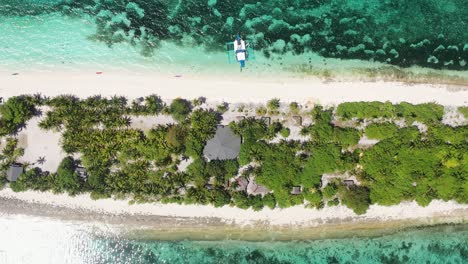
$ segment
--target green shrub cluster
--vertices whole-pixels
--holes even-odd
[[[383,102],[348,102],[340,104],[337,108],[337,116],[344,120],[349,120],[353,118],[362,119],[389,118],[403,118],[410,124],[414,121],[418,121],[427,124],[441,121],[443,116],[444,110],[443,106],[435,103],[428,103],[415,105],[404,102],[397,104],[393,104],[389,102],[381,103]]]
[[[458,110],[461,114],[462,113],[465,118],[468,118],[468,106],[466,107],[459,107]]]
[[[4,104],[0,105],[0,136],[4,136],[9,134],[13,134],[17,132],[21,129],[25,127],[25,123],[37,113],[36,104],[41,103],[41,99],[36,98],[31,96],[16,96],[8,99]]]
[[[29,189],[69,193],[92,192],[92,198],[132,196],[135,203],[154,201],[181,203],[212,204],[217,207],[228,205],[259,210],[265,207],[287,207],[308,202],[309,206],[319,208],[326,204],[332,206],[340,203],[349,207],[359,214],[365,213],[370,204],[392,205],[407,200],[415,200],[422,205],[426,205],[434,199],[453,200],[462,203],[468,203],[468,148],[468,126],[451,127],[440,123],[440,106],[435,104],[413,105],[405,103],[394,105],[387,103],[345,103],[338,106],[337,112],[341,117],[367,119],[381,116],[402,118],[407,121],[419,120],[427,125],[427,131],[423,136],[415,126],[399,128],[391,123],[375,123],[367,126],[365,132],[368,137],[381,140],[369,149],[355,149],[361,135],[358,129],[335,126],[333,110],[316,106],[311,113],[313,124],[302,131],[311,136],[311,141],[303,142],[290,140],[273,143],[272,139],[280,133],[285,137],[287,129],[277,122],[269,124],[260,119],[250,117],[238,122],[231,122],[230,127],[243,138],[238,160],[220,161],[206,161],[202,154],[203,147],[214,134],[221,119],[220,113],[213,110],[191,109],[182,115],[178,124],[158,125],[147,131],[131,128],[120,120],[137,113],[154,115],[164,112],[165,104],[155,95],[129,103],[124,97],[102,98],[97,96],[81,100],[72,96],[59,96],[54,98],[19,97],[9,102],[9,109],[18,106],[32,110],[39,105],[49,106],[49,110],[40,124],[43,129],[62,130],[62,149],[70,155],[80,154],[82,166],[87,169],[87,180],[81,179],[75,171],[79,163],[68,156],[62,161],[56,173],[44,172],[37,168],[27,169],[17,182],[10,184],[14,191],[21,191]],[[249,164],[251,168],[242,177],[252,176],[257,183],[267,188],[272,192],[262,197],[250,195],[231,186],[230,180],[239,174],[239,167]],[[0,158],[1,171],[5,171],[24,151],[17,147],[17,139],[9,138]],[[338,181],[332,181],[323,189],[321,179],[324,174],[350,172],[360,180],[360,186],[346,186]],[[26,122],[34,112],[30,111],[13,111],[17,124]],[[185,171],[179,170],[179,164],[189,156],[193,161]],[[292,187],[302,186],[302,194],[291,194]],[[188,101],[180,100],[184,106]],[[169,109],[166,113],[175,114]]]
[[[365,127],[365,133],[368,138],[373,139],[381,140],[395,136],[398,131],[398,127],[394,124],[392,123],[387,122],[383,123],[373,123]]]

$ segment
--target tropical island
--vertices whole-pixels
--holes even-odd
[[[214,104],[201,97],[191,100],[180,98],[165,100],[155,94],[130,100],[122,96],[107,97],[93,96],[81,99],[72,95],[49,97],[38,95],[11,96],[0,107],[1,182],[16,192],[31,190],[71,194],[89,193],[93,199],[107,198],[130,199],[130,203],[167,203],[212,205],[216,207],[230,206],[258,211],[264,208],[285,208],[298,205],[313,208],[333,207],[340,204],[349,207],[357,214],[364,214],[371,204],[392,205],[414,200],[421,206],[426,206],[433,200],[455,201],[462,204],[468,203],[468,147],[467,107],[448,107],[435,103],[346,102],[334,106],[306,105],[293,102],[283,103],[278,97],[258,105],[222,102]],[[40,142],[30,142],[22,138],[21,133],[53,133],[60,142],[43,142],[47,144],[58,144],[63,160],[55,168],[46,162],[49,157],[34,156],[27,150]]]

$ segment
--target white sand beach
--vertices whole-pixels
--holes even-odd
[[[77,73],[67,72],[41,73],[34,72],[30,73],[26,72],[18,75],[13,75],[3,72],[0,76],[0,96],[6,98],[17,95],[39,93],[49,96],[64,94],[73,94],[80,97],[85,97],[99,94],[103,96],[124,95],[131,99],[151,94],[157,94],[166,100],[180,97],[191,99],[203,96],[211,100],[233,103],[239,102],[248,103],[263,103],[274,97],[280,98],[283,102],[294,101],[301,103],[318,103],[324,105],[338,104],[342,102],[363,101],[384,101],[397,102],[406,101],[412,103],[436,102],[445,105],[457,106],[468,105],[468,87],[453,87],[445,85],[417,84],[411,84],[392,82],[323,82],[318,79],[306,78],[293,78],[282,76],[264,78],[246,75],[242,76],[237,75],[233,76],[214,77],[190,75],[177,77],[170,75],[162,75],[154,73],[144,73],[138,74],[123,72],[106,72],[100,74],[90,71]]]
[[[5,198],[69,208],[78,210],[82,209],[104,214],[123,215],[161,216],[176,217],[205,218],[218,218],[225,223],[246,226],[261,223],[271,226],[297,226],[312,227],[334,222],[349,223],[360,221],[383,221],[406,220],[430,220],[437,217],[446,216],[454,216],[453,221],[460,223],[468,221],[468,205],[463,205],[452,201],[446,202],[434,199],[427,207],[422,207],[413,202],[405,202],[398,205],[388,206],[371,205],[366,214],[358,216],[345,206],[327,207],[320,209],[313,209],[299,206],[283,209],[271,209],[265,208],[258,212],[226,206],[219,208],[207,205],[189,205],[167,204],[137,204],[129,205],[129,200],[119,200],[107,199],[93,200],[86,194],[71,197],[65,194],[55,194],[48,192],[29,191],[17,193],[8,188],[0,190],[0,197]]]
[[[254,104],[265,103],[268,99],[276,97],[284,102],[295,101],[305,105],[315,104],[334,105],[344,102],[357,101],[380,101],[420,103],[435,102],[448,106],[468,105],[468,87],[463,87],[456,89],[442,85],[416,84],[412,85],[392,82],[323,82],[312,79],[293,79],[282,77],[264,79],[258,78],[210,78],[199,76],[163,76],[149,73],[137,75],[118,73],[100,73],[22,73],[18,75],[0,75],[0,96],[5,99],[15,95],[40,93],[47,96],[54,96],[62,94],[73,94],[80,97],[85,97],[99,94],[103,96],[124,95],[131,99],[151,94],[157,94],[167,100],[179,97],[190,99],[203,96],[212,101],[219,102]],[[288,225],[299,225],[314,226],[331,221],[350,221],[420,219],[428,219],[445,215],[456,215],[460,221],[466,222],[468,218],[468,205],[462,205],[454,202],[434,201],[427,207],[420,207],[414,202],[405,202],[399,205],[389,206],[372,205],[365,215],[358,216],[345,206],[329,207],[319,210],[298,206],[286,209],[264,209],[259,212],[229,207],[215,208],[211,206],[167,204],[141,204],[129,205],[127,200],[118,200],[106,199],[94,201],[86,194],[73,197],[31,191],[15,194],[9,187],[0,191],[0,197],[78,209],[84,209],[111,214],[128,214],[202,218],[219,218],[226,222],[244,225],[261,222],[279,226]],[[45,170],[54,171],[63,155],[58,147],[60,134],[51,132],[41,132],[37,125],[38,120],[32,120],[21,134],[28,145],[34,144],[35,148],[26,148],[24,159],[31,162],[35,161],[38,157],[46,155],[46,162],[42,165]],[[153,124],[169,122],[172,120],[154,120],[150,121],[137,119],[134,126],[148,129]]]

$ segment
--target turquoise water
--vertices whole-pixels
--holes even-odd
[[[390,235],[371,238],[362,237],[354,238],[286,241],[282,242],[268,241],[253,242],[225,240],[211,241],[201,241],[179,240],[169,241],[128,239],[119,227],[102,224],[64,221],[28,216],[0,216],[0,264],[57,263],[82,263],[95,264],[111,263],[115,264],[126,263],[281,263],[450,263],[468,263],[468,225],[430,227],[406,230]]]
[[[468,232],[466,228],[441,227],[417,230],[376,238],[357,238],[308,241],[280,242],[211,241],[204,242],[196,241],[166,242],[160,241],[131,242],[127,241],[99,241],[98,245],[103,248],[113,248],[116,253],[110,252],[109,263],[118,255],[125,252],[121,263],[254,263],[394,263],[466,263],[468,259]]]
[[[468,16],[465,0],[431,1],[326,0],[322,1],[278,0],[264,1],[260,4],[251,0],[234,1],[198,0],[133,0],[2,0],[0,4],[0,68],[7,71],[18,71],[97,70],[150,71],[178,73],[183,72],[191,73],[208,72],[215,74],[236,72],[236,65],[228,65],[224,43],[233,40],[235,34],[240,33],[256,47],[256,61],[248,62],[248,67],[257,72],[281,72],[294,66],[309,72],[324,69],[363,67],[377,68],[383,65],[395,65],[405,67],[415,65],[439,70],[444,69],[466,72],[468,60]]]
[[[104,0],[95,0],[103,5],[98,6],[91,0],[0,0],[0,71],[15,72],[31,71],[50,72],[66,70],[73,71],[97,71],[158,72],[176,74],[209,73],[215,75],[239,73],[236,64],[228,64],[223,43],[231,40],[238,31],[257,45],[257,59],[247,64],[247,72],[283,72],[296,65],[310,72],[347,70],[360,67],[377,68],[387,65],[406,67],[413,65],[429,68],[445,74],[447,69],[466,74],[468,58],[468,12],[466,0],[428,1],[400,0],[384,1],[376,0],[270,1],[244,0],[191,0],[144,1],[112,0],[107,7]],[[407,231],[376,238],[356,238],[282,242],[210,241],[155,241],[128,239],[112,226],[87,224],[29,217],[0,217],[0,263],[244,263],[468,263],[468,226],[448,226]]]

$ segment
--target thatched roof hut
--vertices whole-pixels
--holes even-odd
[[[23,172],[23,168],[21,164],[13,164],[8,168],[6,172],[6,176],[8,181],[13,182],[17,181],[17,180]]]
[[[239,154],[241,142],[241,138],[237,135],[227,126],[218,126],[215,134],[213,138],[208,141],[203,151],[204,156],[209,160],[228,160],[237,158]]]
[[[300,186],[296,186],[292,187],[292,188],[290,193],[294,195],[297,195],[302,193],[302,187]]]

